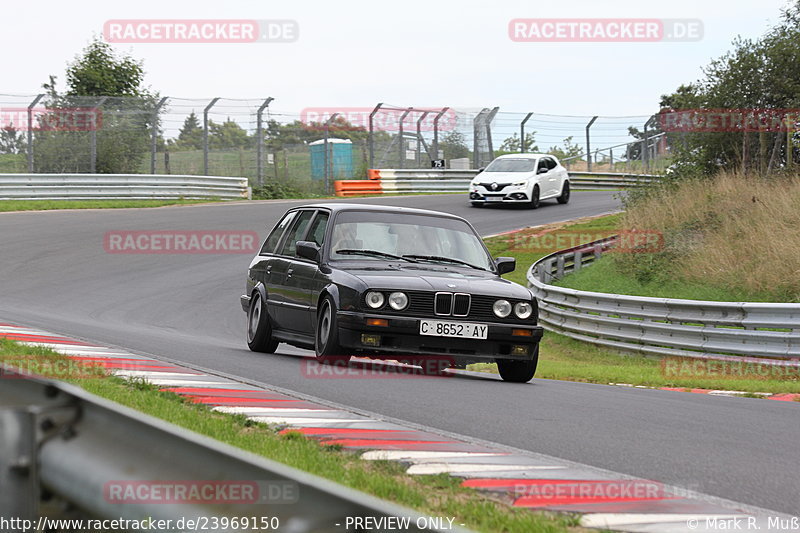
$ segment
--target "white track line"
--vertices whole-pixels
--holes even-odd
[[[618,513],[594,513],[581,516],[581,526],[592,528],[615,528],[642,524],[665,524],[676,523],[681,525],[680,531],[688,530],[687,524],[691,520],[696,520],[704,530],[707,519],[712,521],[715,517],[719,522],[729,519],[742,518],[748,516],[744,514],[666,514],[654,514]]]
[[[503,456],[503,453],[480,452],[454,452],[432,451],[414,451],[392,450],[371,450],[359,456],[365,460],[373,460],[434,459],[440,458],[444,459],[453,458],[481,457],[498,456]]]
[[[512,465],[500,464],[472,464],[450,463],[423,463],[412,465],[407,471],[408,474],[415,475],[428,475],[444,473],[490,472],[513,471],[538,470],[557,470],[565,468],[561,466]]]

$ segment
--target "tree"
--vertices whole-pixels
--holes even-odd
[[[578,145],[572,142],[574,136],[570,136],[565,138],[561,147],[557,146],[552,146],[548,151],[548,153],[554,155],[561,161],[572,158],[578,159],[584,155],[584,149]]]
[[[183,125],[179,131],[178,139],[174,144],[177,149],[189,150],[190,149],[202,149],[203,145],[203,130],[194,111],[192,111],[184,121]]]
[[[445,158],[449,160],[454,159],[469,157],[471,153],[467,145],[463,134],[456,130],[449,131],[439,143],[439,149],[443,151]]]
[[[112,96],[147,97],[152,96],[143,88],[144,78],[144,69],[141,61],[137,61],[129,56],[117,57],[110,45],[96,38],[69,65],[66,74],[68,89],[66,94],[70,96]]]
[[[88,114],[96,118],[96,126],[90,124],[75,131],[41,130],[36,132],[33,146],[37,171],[43,172],[88,172],[91,168],[90,152],[92,139],[96,139],[96,171],[100,173],[135,173],[140,171],[145,155],[149,149],[155,103],[157,96],[144,87],[144,69],[142,63],[126,55],[118,56],[109,45],[96,38],[68,65],[66,72],[67,90],[61,95],[56,88],[56,76],[49,76],[49,82],[43,85],[48,92],[45,104],[47,111],[40,120],[46,121],[48,116]]]
[[[15,129],[12,124],[8,124],[0,129],[0,154],[13,154],[22,153],[25,149],[25,143],[24,136]]]
[[[209,146],[214,149],[227,149],[244,147],[250,145],[251,141],[247,132],[238,124],[229,118],[224,122],[219,124],[209,120]]]
[[[520,152],[520,141],[518,136],[515,132],[511,137],[506,138],[501,145],[499,149],[500,152],[511,153],[515,153]],[[535,143],[535,136],[536,132],[529,132],[525,134],[525,143],[524,141],[525,152],[538,152],[539,148]]]
[[[800,61],[800,0],[796,2],[782,13],[781,21],[756,40],[738,38],[732,42],[733,50],[714,60],[703,69],[704,77],[694,83],[680,86],[676,91],[661,98],[662,114],[686,110],[750,110],[754,114],[775,112],[800,107],[800,70],[796,69]],[[710,174],[721,168],[756,169],[764,174],[786,165],[789,150],[796,150],[792,142],[788,142],[786,132],[768,128],[749,132],[746,128],[728,127],[719,132],[709,133],[694,131],[668,133],[668,141],[677,163]]]

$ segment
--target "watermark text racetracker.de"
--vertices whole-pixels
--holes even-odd
[[[585,19],[575,18],[517,18],[508,22],[508,35],[511,40],[517,42],[663,42],[698,41],[703,38],[703,22],[698,19],[683,19],[589,18]]]
[[[274,20],[230,19],[119,19],[106,21],[103,30],[104,39],[110,43],[289,43],[297,41],[299,37],[299,25],[297,21],[285,19]]]
[[[110,231],[105,233],[103,245],[106,252],[112,254],[251,254],[257,251],[259,242],[258,234],[253,231],[226,231],[178,230],[147,230],[145,231]]]

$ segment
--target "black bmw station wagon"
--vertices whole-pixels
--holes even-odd
[[[254,351],[273,353],[281,342],[315,351],[318,362],[346,364],[353,355],[419,364],[425,360],[447,361],[447,366],[462,368],[474,362],[495,362],[504,381],[528,382],[535,373],[542,330],[537,324],[538,305],[530,290],[499,276],[515,269],[515,258],[492,258],[476,231],[465,219],[449,214],[418,209],[354,204],[334,203],[303,206],[289,210],[272,230],[249,267],[245,292],[240,302],[247,315],[247,344]]]

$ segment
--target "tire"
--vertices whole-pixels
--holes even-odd
[[[540,204],[540,190],[538,185],[535,185],[533,189],[532,188],[531,198],[528,203],[528,207],[532,209],[537,209]]]
[[[266,307],[261,296],[260,292],[256,291],[252,295],[247,315],[247,343],[250,350],[255,352],[272,353],[276,351],[279,342],[272,337],[272,329]]]
[[[317,324],[315,334],[315,352],[316,360],[322,364],[330,364],[345,365],[350,361],[351,355],[342,355],[343,350],[338,341],[338,328],[336,318],[336,308],[332,298],[327,294],[320,305],[317,317]]]
[[[570,197],[570,186],[569,181],[565,181],[563,185],[561,195],[557,198],[558,204],[568,204]]]
[[[537,345],[532,358],[525,361],[518,361],[502,359],[497,360],[498,371],[501,377],[504,381],[516,383],[525,383],[531,380],[535,373],[538,364],[539,346]]]

